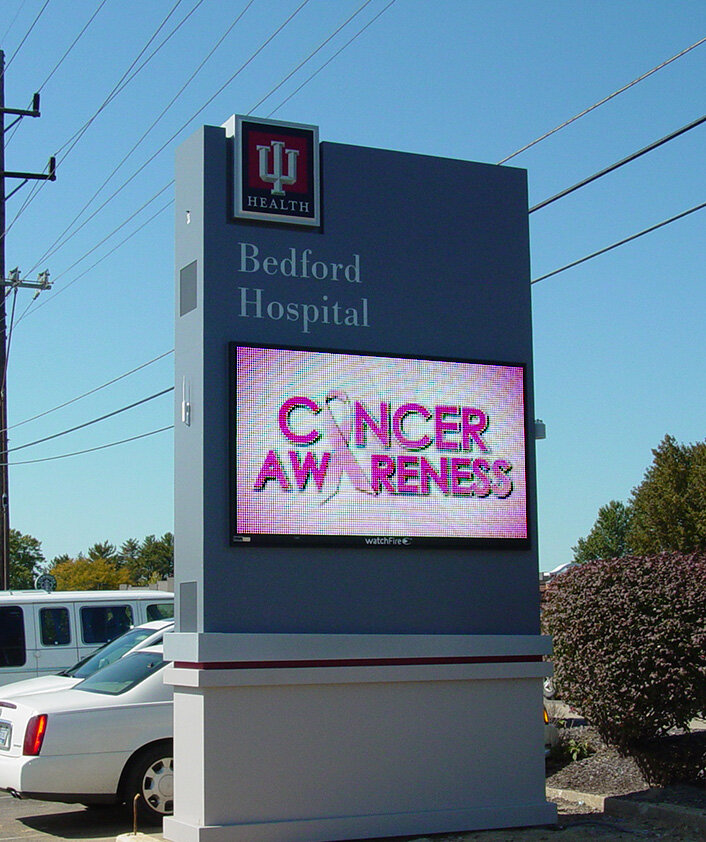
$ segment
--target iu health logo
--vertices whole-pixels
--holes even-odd
[[[234,115],[225,125],[227,134],[234,137],[235,152],[234,157],[234,214],[236,218],[312,226],[320,225],[319,149],[317,127]]]

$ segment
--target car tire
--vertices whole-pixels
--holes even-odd
[[[132,761],[126,775],[124,793],[127,810],[132,820],[135,796],[140,796],[137,800],[137,812],[138,822],[160,825],[164,817],[173,814],[173,747],[171,742],[163,742],[150,747],[137,755]]]
[[[555,697],[556,693],[553,677],[546,677],[543,681],[543,695],[545,699],[552,699]]]

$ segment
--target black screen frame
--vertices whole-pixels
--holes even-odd
[[[532,428],[528,416],[527,393],[527,367],[525,363],[440,356],[302,346],[279,343],[245,342],[232,341],[228,343],[229,398],[228,402],[229,412],[228,426],[229,442],[229,542],[232,547],[264,547],[268,546],[287,547],[362,547],[366,549],[456,548],[497,549],[514,550],[531,548],[531,533],[529,470],[529,446],[528,433]],[[237,428],[236,420],[237,399],[237,348],[267,349],[394,359],[403,359],[520,368],[522,372],[523,405],[524,413],[523,422],[525,469],[524,474],[526,507],[525,518],[527,537],[514,537],[498,538],[470,536],[438,536],[303,534],[248,533],[239,535],[237,528]],[[371,543],[370,538],[379,539],[379,543]]]

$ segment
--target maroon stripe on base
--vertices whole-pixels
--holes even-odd
[[[382,658],[324,659],[290,660],[265,660],[218,662],[189,662],[179,661],[173,663],[178,668],[210,670],[229,670],[281,668],[354,667],[465,664],[537,663],[542,661],[542,657],[535,655],[513,655],[508,656],[436,657]]]

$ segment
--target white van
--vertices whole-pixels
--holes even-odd
[[[151,646],[163,645],[164,634],[174,631],[174,620],[166,620],[152,621],[136,626],[109,642],[100,647],[90,655],[72,666],[57,673],[47,674],[10,683],[0,687],[0,708],[4,701],[19,695],[37,695],[71,688],[94,673],[130,653]]]
[[[0,685],[59,671],[70,667],[105,643],[119,636],[132,627],[149,621],[171,619],[174,613],[173,594],[155,590],[83,591],[61,591],[49,592],[34,590],[30,591],[0,591]]]

